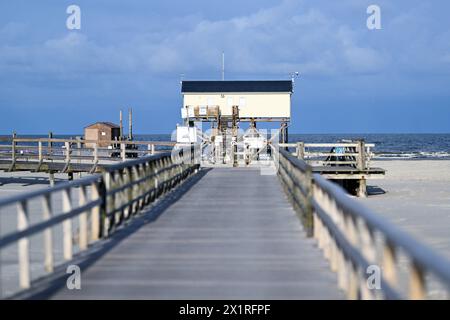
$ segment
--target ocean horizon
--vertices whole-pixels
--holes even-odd
[[[290,133],[288,142],[293,143],[301,141],[308,143],[330,143],[337,142],[341,140],[350,140],[363,139],[368,143],[372,143],[376,145],[372,150],[375,159],[383,160],[388,159],[438,159],[445,160],[450,159],[450,133],[372,133],[366,134],[362,133],[320,134],[296,134]],[[171,134],[135,134],[133,139],[144,141],[172,141]],[[54,134],[54,138],[71,138],[82,137],[82,134]],[[18,134],[19,137],[36,138],[46,138],[47,135]],[[10,138],[10,135],[0,135],[0,139]],[[0,141],[0,144],[8,144],[4,141]]]

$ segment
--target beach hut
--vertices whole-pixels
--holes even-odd
[[[97,142],[98,147],[107,147],[111,145],[108,141],[115,140],[119,140],[120,136],[120,126],[110,122],[97,122],[84,128],[84,139]],[[90,148],[94,148],[94,143],[90,142],[91,143],[86,143],[86,147]]]

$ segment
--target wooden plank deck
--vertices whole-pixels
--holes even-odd
[[[215,168],[210,170],[185,193],[179,196],[179,200],[170,204],[156,220],[142,225],[82,272],[81,279],[81,290],[60,289],[51,298],[61,299],[258,299],[343,299],[344,295],[337,287],[336,275],[330,271],[327,263],[313,240],[306,238],[298,218],[286,198],[276,176],[262,176],[258,169],[244,168]]]

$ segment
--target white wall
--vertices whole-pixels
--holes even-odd
[[[263,118],[261,117],[290,118],[290,93],[243,93],[217,94],[213,93],[199,94],[189,94],[185,93],[183,96],[183,102],[184,106],[193,106],[210,105],[219,106],[222,115],[231,115],[232,111],[232,105],[239,105],[239,117],[256,117]]]

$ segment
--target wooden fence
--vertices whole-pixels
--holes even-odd
[[[318,166],[352,166],[361,170],[369,168],[372,155],[371,149],[376,145],[365,143],[363,139],[353,142],[329,143],[306,143],[302,142],[292,143],[282,143],[278,144],[280,148],[295,149],[291,154],[295,156],[299,159],[303,159],[309,163]]]
[[[113,233],[115,229],[141,212],[142,208],[151,203],[199,169],[197,148],[189,147],[184,149],[178,149],[174,151],[127,161],[110,167],[102,174],[95,175],[6,199],[0,201],[0,211],[9,206],[16,206],[17,224],[17,231],[8,234],[0,237],[0,250],[17,243],[19,280],[21,289],[29,289],[32,282],[30,274],[30,237],[39,234],[43,234],[44,264],[46,272],[51,273],[54,269],[54,257],[52,228],[62,224],[63,234],[62,240],[64,260],[69,261],[73,258],[74,238],[78,239],[76,244],[81,252],[86,250],[89,245]],[[39,222],[30,224],[29,208],[30,200],[41,200],[41,218]],[[62,208],[56,208],[52,206],[52,198],[62,193]],[[72,227],[74,218],[79,218],[77,235]],[[74,192],[78,192],[79,203],[75,205],[72,200]]]
[[[368,209],[355,200],[349,197],[342,188],[317,174],[313,174],[312,168],[304,160],[299,159],[283,149],[272,148],[275,159],[279,164],[278,174],[289,199],[298,213],[309,236],[314,237],[329,263],[331,270],[337,272],[338,284],[347,294],[349,299],[373,299],[377,298],[394,299],[408,298],[413,299],[422,299],[429,297],[430,283],[438,285],[448,295],[450,288],[450,262],[385,220],[379,215]],[[377,268],[381,269],[379,290],[370,288],[368,284],[369,271]],[[400,274],[408,279],[405,288],[400,280]],[[400,262],[407,263],[405,268]]]
[[[87,167],[91,173],[95,172],[99,164],[104,163],[108,164],[119,161],[124,161],[130,158],[136,158],[166,152],[176,144],[175,142],[153,141],[131,141],[123,140],[101,141],[102,146],[108,143],[109,147],[99,147],[98,141],[77,139],[31,138],[8,138],[1,141],[8,144],[0,144],[0,160],[7,160],[9,164],[7,170],[12,172],[21,168],[19,164],[33,163],[32,171],[41,171],[45,164],[52,163],[63,163],[61,170],[56,170],[61,172],[78,171],[85,171]],[[24,166],[24,170],[30,170],[31,166]],[[79,168],[76,169],[77,164]],[[52,171],[48,169],[46,171]]]

